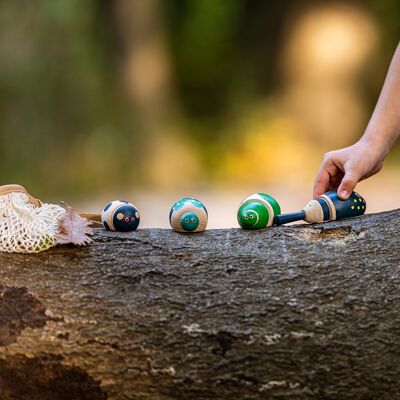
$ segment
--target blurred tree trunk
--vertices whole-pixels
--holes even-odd
[[[161,185],[169,185],[176,181],[177,173],[182,180],[194,176],[196,168],[196,158],[187,138],[182,135],[182,119],[175,93],[170,55],[168,50],[167,35],[162,16],[162,2],[158,0],[115,0],[115,13],[116,25],[119,39],[122,45],[121,69],[122,81],[128,97],[137,111],[136,117],[144,137],[144,154],[149,156],[144,160],[144,170],[152,182]]]

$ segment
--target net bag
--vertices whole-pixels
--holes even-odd
[[[38,253],[56,245],[57,241],[56,237],[59,231],[59,227],[66,214],[66,210],[60,206],[49,204],[44,204],[30,195],[25,188],[19,185],[5,185],[0,187],[0,252]]]

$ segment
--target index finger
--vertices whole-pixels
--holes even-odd
[[[333,163],[328,160],[323,162],[317,174],[314,184],[313,194],[313,198],[316,199],[328,190],[329,190],[331,177],[335,176],[337,171],[337,167]]]

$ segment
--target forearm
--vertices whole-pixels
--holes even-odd
[[[396,140],[400,135],[400,44],[397,48],[388,71],[384,85],[372,116],[365,132],[360,141],[368,143],[372,145],[381,152],[384,158]]]

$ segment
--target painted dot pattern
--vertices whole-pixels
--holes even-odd
[[[138,228],[140,221],[140,215],[137,209],[133,204],[128,202],[124,200],[116,200],[106,205],[103,210],[102,215],[102,222],[104,226],[107,230],[126,232],[135,230]]]
[[[328,219],[334,220],[353,217],[359,216],[365,213],[366,207],[366,203],[364,199],[356,192],[352,192],[347,200],[344,200],[338,197],[337,191],[331,191],[322,195],[321,198],[329,205],[330,211],[330,218]]]

